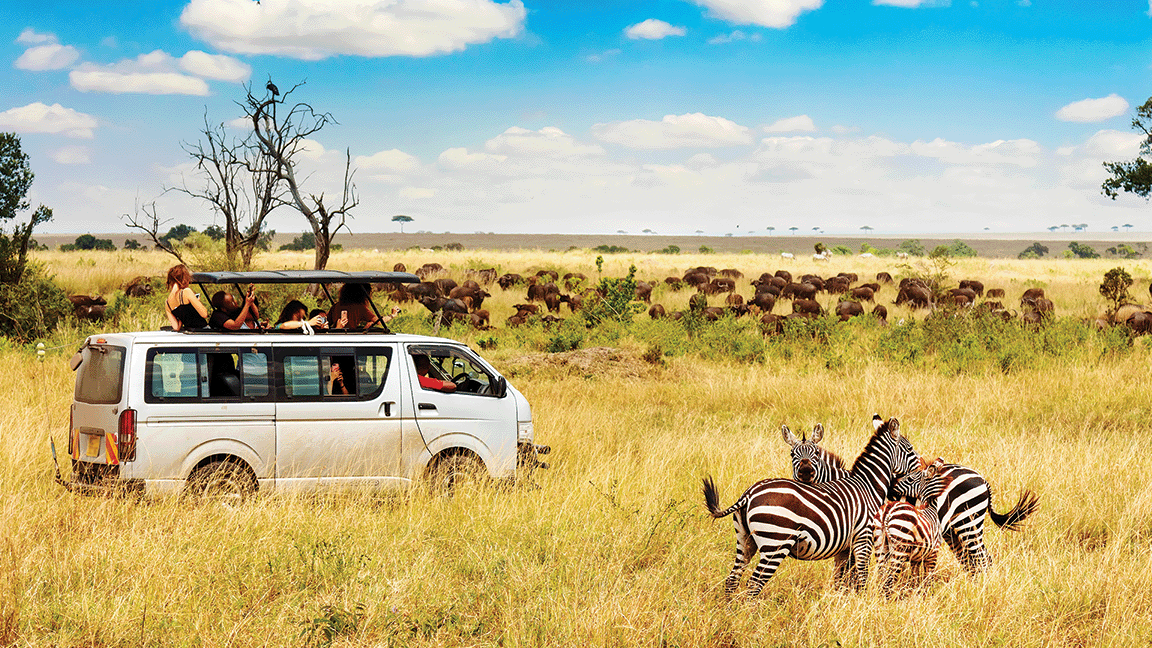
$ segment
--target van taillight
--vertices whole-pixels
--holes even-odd
[[[136,450],[136,411],[133,409],[125,409],[120,413],[117,438],[117,452],[120,462],[126,462],[135,460]]]

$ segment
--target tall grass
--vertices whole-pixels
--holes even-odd
[[[511,339],[486,353],[502,369],[516,367],[514,382],[532,403],[538,441],[553,445],[552,467],[515,490],[469,489],[448,500],[416,493],[262,497],[236,511],[172,500],[99,499],[68,494],[52,483],[47,439],[64,440],[73,378],[64,362],[73,349],[52,350],[42,365],[25,349],[0,350],[0,419],[6,432],[0,462],[0,644],[47,646],[177,645],[498,646],[700,646],[1147,645],[1152,639],[1152,513],[1149,351],[1140,342],[1119,353],[1107,352],[1108,340],[1071,329],[1055,336],[1087,351],[1046,356],[1012,370],[946,371],[946,362],[905,362],[871,352],[890,331],[862,326],[844,340],[795,337],[790,358],[772,340],[762,358],[736,362],[731,354],[676,353],[655,364],[638,359],[651,338],[679,336],[642,316],[633,330],[617,332],[624,359],[575,373]],[[758,599],[723,599],[721,585],[734,557],[731,522],[711,519],[701,506],[700,477],[713,474],[725,506],[756,479],[790,472],[779,425],[800,429],[824,423],[827,447],[851,461],[865,445],[873,412],[896,417],[919,451],[977,468],[993,486],[995,508],[1006,511],[1025,487],[1040,494],[1041,508],[1022,533],[1003,533],[989,521],[985,537],[995,564],[985,576],[968,577],[949,554],[935,583],[903,600],[888,602],[873,589],[851,594],[831,587],[831,563],[786,560]],[[1054,299],[1088,308],[1094,286],[1059,264],[1047,283]],[[512,271],[545,264],[580,269],[567,254],[469,257],[464,252],[456,266],[495,260]],[[350,255],[338,258],[350,269],[382,264]],[[774,259],[731,260],[773,268]]]

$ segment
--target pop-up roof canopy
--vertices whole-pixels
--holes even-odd
[[[208,272],[198,272],[193,274],[193,282],[201,284],[294,284],[371,283],[420,283],[420,278],[413,274],[404,272],[369,271],[349,272],[327,270],[279,270],[275,271],[256,271],[236,272],[230,271]]]
[[[420,278],[413,274],[404,272],[370,271],[348,272],[329,270],[269,270],[265,271],[234,271],[198,272],[193,274],[193,282],[202,285],[233,284],[239,292],[243,293],[242,284],[318,284],[331,303],[336,304],[326,287],[330,284],[420,283]],[[377,318],[378,325],[385,333],[390,332],[382,320],[373,299],[369,298],[368,302]],[[205,288],[205,295],[209,291]]]

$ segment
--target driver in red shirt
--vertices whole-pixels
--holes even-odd
[[[418,354],[412,356],[417,373],[419,382],[422,388],[446,392],[455,392],[457,387],[452,381],[446,381],[435,378],[428,375],[431,370],[431,363],[427,355]]]

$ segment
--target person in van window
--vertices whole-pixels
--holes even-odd
[[[349,357],[345,357],[341,358],[333,357],[330,361],[328,393],[331,395],[355,395],[355,376],[357,375],[354,366],[353,359]]]
[[[456,384],[450,381],[441,380],[430,376],[431,368],[431,362],[428,356],[423,354],[414,354],[412,356],[416,371],[418,375],[418,380],[422,388],[446,392],[452,392],[456,391]]]
[[[167,276],[167,284],[169,291],[165,304],[165,311],[174,331],[203,328],[209,326],[206,318],[208,314],[206,307],[200,302],[199,297],[189,287],[192,280],[192,272],[183,264],[179,264],[169,269]]]
[[[328,319],[332,328],[347,329],[366,328],[374,325],[379,321],[386,324],[391,321],[399,314],[400,310],[394,307],[390,315],[386,315],[378,320],[370,302],[371,284],[347,283],[340,288],[338,302],[329,310]]]
[[[288,330],[301,328],[306,321],[313,328],[327,328],[327,319],[323,312],[317,309],[310,318],[305,304],[298,300],[291,300],[284,307],[275,325],[275,329]]]
[[[247,292],[243,307],[239,306],[233,296],[225,291],[219,291],[213,295],[211,302],[215,309],[209,321],[213,329],[224,330],[254,329],[259,327],[259,314],[253,293],[254,287],[250,285]]]
[[[232,353],[212,353],[207,355],[207,367],[209,375],[209,392],[205,396],[216,397],[233,397],[240,396],[240,379]]]

